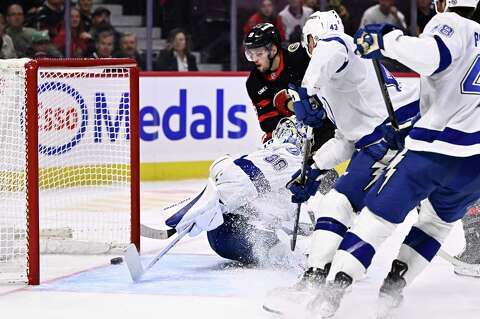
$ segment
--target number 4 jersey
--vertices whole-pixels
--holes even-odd
[[[404,37],[398,31],[394,31],[384,36],[385,54],[400,61],[421,74],[421,96],[420,109],[422,117],[416,124],[406,141],[406,147],[411,150],[432,152],[459,157],[467,157],[480,153],[480,24],[452,12],[438,14],[430,20],[420,38]]]

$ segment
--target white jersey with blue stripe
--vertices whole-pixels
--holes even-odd
[[[406,148],[417,151],[426,151],[458,157],[466,157],[480,154],[480,24],[452,12],[435,15],[427,25],[423,34],[418,38],[403,36],[402,31],[395,31],[384,36],[385,54],[400,61],[421,74],[421,101],[420,106],[421,118],[416,124],[406,141]]]
[[[388,121],[388,115],[372,62],[359,57],[354,53],[355,47],[352,37],[342,33],[330,33],[325,35],[317,43],[302,83],[309,95],[316,94],[323,102],[328,116],[336,126],[341,135],[349,142],[360,148],[376,141],[382,137],[380,126]],[[400,84],[384,69],[384,76],[389,87],[389,93],[399,121],[402,122],[416,115],[418,111],[419,90],[417,86],[408,86]]]

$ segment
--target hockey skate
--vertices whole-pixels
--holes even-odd
[[[408,268],[407,264],[403,262],[395,259],[392,263],[392,267],[390,272],[389,272],[382,285],[379,292],[379,296],[377,312],[377,319],[383,319],[388,318],[394,309],[399,307],[403,300],[402,292],[405,286],[406,286],[406,282],[403,275],[407,272]]]
[[[341,301],[348,289],[351,285],[353,281],[352,277],[347,274],[343,272],[337,273],[333,282],[327,282],[321,291],[309,305],[309,310],[312,315],[316,315],[315,319],[316,318],[330,318],[334,316],[340,305]]]
[[[325,283],[331,264],[329,263],[323,269],[319,268],[310,268],[305,272],[300,280],[294,285],[290,287],[285,287],[277,288],[269,292],[262,308],[268,312],[287,317],[303,318],[307,316],[307,308],[308,302],[312,300],[318,291]]]
[[[454,263],[454,272],[458,275],[476,277],[480,277],[480,253],[479,255],[480,247],[480,204],[472,207],[462,220],[466,244],[464,250],[458,255],[454,257],[457,262]]]

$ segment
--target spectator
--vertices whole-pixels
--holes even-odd
[[[156,70],[165,71],[198,71],[195,57],[189,52],[188,43],[186,33],[181,29],[177,28],[170,31],[168,38],[168,48],[160,51],[159,56],[157,62]]]
[[[145,61],[139,53],[137,49],[137,42],[136,35],[132,33],[123,33],[120,39],[120,51],[114,57],[121,58],[130,58],[135,59],[140,70],[145,70]]]
[[[85,31],[89,32],[92,24],[92,8],[93,0],[78,0],[77,6],[80,12],[81,18],[83,22],[84,28]]]
[[[430,0],[417,0],[417,34],[419,34],[423,32],[425,26],[436,13],[433,2]]]
[[[8,59],[15,58],[17,57],[13,42],[11,38],[8,34],[5,33],[6,23],[4,16],[0,13],[0,36],[1,40],[0,53],[0,58],[3,59]]]
[[[27,56],[27,52],[32,44],[32,37],[35,30],[32,28],[24,27],[24,13],[23,8],[17,4],[13,4],[8,7],[7,12],[7,26],[6,33],[12,38],[16,53],[18,58],[22,58]]]
[[[50,38],[55,37],[59,31],[61,26],[64,19],[64,0],[46,0],[42,6],[37,10],[34,20],[36,30],[48,30]]]
[[[58,58],[62,57],[60,53],[51,49],[53,47],[49,36],[48,31],[35,31],[32,36],[32,45],[28,52],[28,56],[34,58]]]
[[[92,15],[92,24],[89,32],[94,40],[95,41],[98,34],[104,31],[109,31],[114,37],[114,50],[119,50],[119,40],[121,35],[111,24],[110,17],[111,13],[107,8],[103,7],[97,7],[94,11]]]
[[[285,29],[282,20],[280,16],[275,14],[275,12],[273,0],[260,0],[260,7],[258,11],[250,17],[243,27],[244,37],[248,34],[255,25],[262,23],[271,23],[276,27],[279,32],[282,41],[286,41],[285,34]]]
[[[312,12],[320,11],[321,9],[320,5],[318,0],[305,0],[304,3],[305,6],[310,8],[314,11]]]
[[[96,38],[95,43],[96,51],[92,53],[91,57],[96,58],[111,58],[114,48],[114,37],[113,33],[107,30],[99,33]]]
[[[290,42],[297,42],[301,40],[302,28],[309,16],[313,13],[313,9],[303,6],[303,0],[288,0],[288,4],[279,14],[285,27],[286,39]]]
[[[361,26],[366,26],[364,25],[371,24],[386,23],[394,25],[406,31],[407,27],[404,16],[394,5],[396,0],[379,0],[379,4],[373,6],[367,9],[364,13],[361,20]]]
[[[351,16],[349,12],[346,7],[342,4],[342,0],[329,0],[329,10],[333,10],[337,12],[337,13],[340,17],[344,26],[344,30],[346,34],[353,35],[356,31],[356,29],[353,24]]]
[[[87,51],[88,40],[91,39],[91,35],[87,32],[85,32],[80,13],[79,9],[73,7],[70,12],[71,12],[70,18],[71,28],[71,45],[70,43],[71,56],[75,58],[80,58],[85,56]],[[60,52],[65,52],[65,29],[63,26],[59,32],[53,40],[53,43]]]

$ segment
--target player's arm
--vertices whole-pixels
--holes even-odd
[[[315,154],[313,158],[317,167],[324,170],[329,169],[333,169],[339,164],[351,158],[355,150],[354,144],[351,142],[345,139],[343,135],[337,130],[335,132],[335,137],[329,140],[324,144],[320,148]]]
[[[318,86],[319,83],[326,82],[340,73],[348,63],[348,49],[345,43],[339,38],[333,38],[329,40],[322,40],[318,41],[309,64],[305,73],[301,86],[306,88],[309,95],[315,95],[313,94],[321,95],[321,87]]]
[[[424,32],[419,38],[404,35],[401,30],[393,30],[389,27],[384,25],[372,25],[368,26],[364,29],[359,30],[355,36],[355,40],[359,51],[363,57],[370,58],[380,58],[384,56],[394,59],[398,61],[420,74],[425,76],[429,76],[446,70],[451,64],[455,60],[461,56],[463,48],[461,38],[455,33],[459,31],[454,23],[444,14],[439,14],[432,19],[426,27]]]

